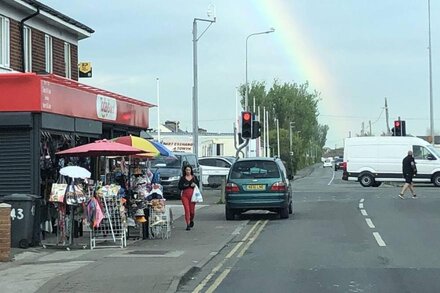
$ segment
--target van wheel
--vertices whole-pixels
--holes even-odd
[[[375,187],[379,187],[382,183],[383,182],[379,182],[375,181],[372,186]]]
[[[374,181],[374,179],[372,175],[368,173],[363,173],[365,174],[360,175],[359,180],[360,184],[364,187],[369,187],[373,185]]]
[[[440,187],[440,173],[435,173],[433,176],[432,183],[433,181],[434,186],[439,187]]]

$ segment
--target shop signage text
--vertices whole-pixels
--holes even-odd
[[[116,99],[103,96],[99,95],[97,95],[96,103],[96,107],[97,113],[98,118],[115,121],[117,117],[117,103]]]

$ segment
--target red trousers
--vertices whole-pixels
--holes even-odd
[[[188,226],[190,222],[194,220],[196,203],[195,202],[191,202],[192,192],[193,194],[193,188],[185,188],[182,192],[181,199],[184,209],[185,217],[185,221]]]

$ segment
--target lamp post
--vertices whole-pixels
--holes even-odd
[[[253,33],[247,36],[246,40],[246,44],[245,67],[245,106],[244,108],[247,112],[248,108],[248,92],[249,88],[248,83],[248,42],[249,38],[256,35],[260,35],[265,34],[272,33],[276,30],[274,28],[270,28],[270,30],[261,32]]]
[[[435,144],[434,129],[433,108],[433,98],[432,77],[432,70],[431,49],[431,32],[430,11],[430,0],[428,0],[428,19],[429,39],[429,44],[428,48],[429,52],[429,80],[430,100],[430,133],[432,140],[431,144],[432,142],[433,146]]]
[[[192,101],[193,103],[192,107],[193,113],[193,151],[198,158],[198,98],[198,83],[197,60],[197,41],[199,40],[212,24],[216,22],[215,16],[212,20],[208,19],[194,18],[193,23],[193,77],[194,81],[193,88],[193,97]],[[198,36],[197,29],[197,21],[201,21],[209,23],[208,27]]]

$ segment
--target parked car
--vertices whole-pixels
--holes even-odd
[[[340,164],[343,162],[343,158],[336,158],[334,162],[334,167],[335,171],[342,169]]]
[[[333,166],[332,161],[333,163],[332,159],[328,158],[326,158],[323,163],[323,167],[325,168],[326,167],[331,167]]]
[[[185,164],[189,164],[193,167],[194,175],[200,179],[200,168],[196,154],[190,153],[178,152],[174,152],[175,158],[169,157],[159,157],[151,161],[151,167],[152,171],[158,170],[160,174],[161,184],[163,187],[163,192],[165,197],[174,197],[180,195],[180,191],[178,188],[178,184],[179,180],[182,175],[183,171],[183,167]]]
[[[232,166],[228,175],[225,191],[225,210],[226,220],[233,220],[235,216],[249,210],[267,210],[279,213],[281,218],[287,218],[293,213],[292,184],[290,180],[292,177],[287,175],[285,167],[279,158],[253,157],[255,158],[248,158],[238,159]]]
[[[199,158],[199,162],[202,172],[202,178],[201,180],[203,185],[215,188],[221,186],[222,179],[226,179],[232,164],[236,160],[235,157],[214,156],[212,157],[205,157]]]

